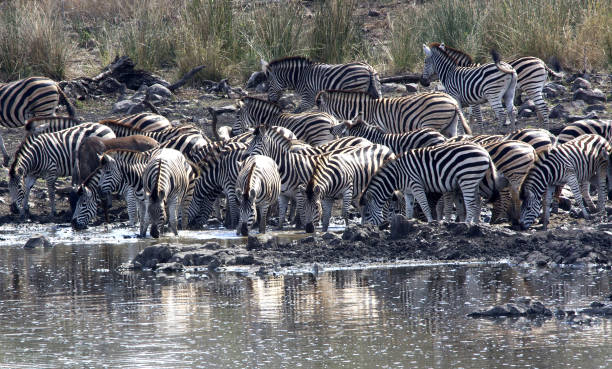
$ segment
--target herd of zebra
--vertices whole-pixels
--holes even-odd
[[[436,43],[425,45],[424,85],[433,74],[438,74],[446,92],[423,92],[403,97],[382,97],[380,78],[374,69],[365,63],[331,64],[316,63],[302,57],[289,57],[262,64],[262,72],[269,86],[268,99],[244,96],[235,105],[235,123],[230,127],[214,128],[210,138],[194,125],[172,126],[164,116],[146,113],[84,124],[74,117],[74,109],[55,82],[38,76],[0,86],[0,124],[11,128],[25,125],[26,135],[14,154],[8,175],[11,211],[25,217],[29,210],[29,193],[37,178],[46,179],[51,215],[55,215],[55,184],[58,177],[71,177],[77,198],[71,222],[75,229],[84,229],[98,215],[98,204],[107,209],[115,192],[125,196],[131,226],[140,223],[140,235],[158,237],[166,222],[176,236],[180,227],[202,227],[214,211],[222,219],[220,200],[226,199],[224,225],[245,236],[256,222],[264,234],[271,208],[278,203],[278,227],[283,228],[287,220],[311,233],[320,221],[325,232],[328,228],[335,199],[342,199],[342,217],[348,222],[350,207],[358,208],[363,223],[382,224],[398,211],[413,217],[415,199],[427,221],[451,219],[468,222],[480,222],[482,198],[493,204],[491,223],[505,219],[527,230],[543,209],[542,222],[546,228],[550,209],[562,186],[569,185],[585,217],[604,211],[612,169],[608,164],[612,153],[612,120],[582,120],[566,126],[557,137],[544,129],[521,129],[498,135],[473,135],[461,109],[469,106],[482,126],[479,104],[489,101],[501,125],[506,125],[506,111],[514,128],[512,106],[517,85],[535,102],[541,123],[548,123],[548,110],[542,98],[542,89],[550,70],[541,60],[531,57],[505,63],[493,52],[494,63],[476,66],[468,55]],[[284,112],[276,103],[285,89],[294,89],[302,100],[294,113]],[[68,117],[54,116],[59,101],[67,105]],[[598,202],[596,207],[589,194],[591,181],[597,184]],[[6,166],[11,160],[0,138]]]

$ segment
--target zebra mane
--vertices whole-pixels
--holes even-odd
[[[246,181],[245,191],[243,193],[243,198],[247,200],[249,195],[251,183],[252,178],[256,165],[256,164],[254,161],[253,163],[250,170],[248,175]]]
[[[280,113],[281,111],[282,113],[282,107],[276,103],[257,97],[251,96],[244,96],[239,100],[242,102],[252,101],[256,103],[260,103],[264,105],[268,105],[278,109]]]
[[[315,63],[313,61],[306,57],[300,56],[289,56],[291,57],[286,57],[273,60],[268,64],[270,68],[271,67],[288,63],[294,62],[306,65],[310,65]]]
[[[142,133],[143,131],[129,124],[117,121],[118,120],[110,119],[105,119],[100,121],[99,120],[99,124],[105,125],[112,129],[114,127],[126,129],[132,132],[135,132]]]
[[[460,50],[444,45],[444,50],[440,47],[441,43],[437,42],[433,42],[429,44],[430,49],[431,48],[436,48],[450,59],[456,64],[459,65],[457,57],[458,57],[458,55],[466,56],[470,60],[470,64],[473,64],[473,58],[468,54]]]
[[[24,148],[36,140],[38,136],[34,135],[28,135],[22,140],[15,151],[13,163],[11,165],[9,171],[9,176],[14,176],[17,168],[18,164],[21,164],[21,156],[22,158]]]
[[[72,117],[58,116],[53,116],[51,117],[35,117],[28,119],[25,125],[25,130],[29,133],[33,133],[36,129],[39,122],[44,121],[50,122],[52,121],[56,121],[60,122],[64,120],[69,121],[75,125],[81,124],[78,119]]]
[[[160,192],[161,173],[162,160],[158,160],[157,174],[156,187],[156,191],[152,192],[151,195],[151,199],[155,202],[159,201],[160,196]]]

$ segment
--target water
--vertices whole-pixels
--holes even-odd
[[[23,250],[20,246],[1,244],[0,249],[0,367],[15,368],[101,367],[230,368],[488,368],[505,367],[528,368],[612,368],[612,319],[597,319],[592,326],[575,326],[553,319],[543,321],[470,319],[466,314],[485,305],[503,303],[518,296],[531,296],[552,307],[577,309],[610,294],[612,274],[609,270],[567,268],[552,270],[523,269],[502,264],[417,264],[393,268],[381,267],[264,276],[236,273],[205,274],[194,272],[174,276],[135,272],[118,272],[116,267],[132,258],[151,241],[128,240],[110,230],[103,235],[109,242],[105,244],[89,244],[73,235],[65,235],[66,241],[49,249]],[[66,230],[60,229],[54,235],[60,239]]]

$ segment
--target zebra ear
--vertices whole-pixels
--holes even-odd
[[[431,50],[427,45],[423,44],[423,50],[425,54],[426,58],[427,57],[431,56]]]
[[[299,186],[298,184],[298,190],[301,191],[306,191],[306,186],[304,184],[300,184]]]
[[[328,94],[326,90],[321,90],[317,95],[315,99],[315,105],[318,107],[320,107],[321,102],[326,99],[327,99]]]
[[[445,50],[446,52],[445,47],[444,43],[441,43],[440,46],[440,50],[441,48],[444,52]]]
[[[256,196],[256,190],[253,188],[251,188],[249,192],[249,198],[252,200],[254,200]]]
[[[268,73],[267,72],[269,66],[269,63],[267,62],[262,58],[260,61],[261,63],[262,70],[264,73]]]

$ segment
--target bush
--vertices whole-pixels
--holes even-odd
[[[311,45],[311,56],[317,60],[329,63],[341,63],[351,60],[358,54],[363,53],[364,45],[360,24],[354,16],[354,11],[358,3],[356,0],[330,0],[319,3],[316,7],[312,28]]]

